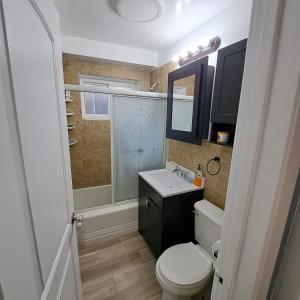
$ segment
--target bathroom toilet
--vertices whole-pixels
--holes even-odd
[[[198,243],[197,245],[190,243],[179,244],[171,247],[164,251],[157,261],[156,268],[156,277],[163,291],[163,300],[178,300],[201,299],[209,299],[210,288],[209,284],[212,280],[214,268],[215,258],[213,254],[212,247],[220,238],[223,221],[223,211],[206,200],[202,200],[195,203],[195,239]]]

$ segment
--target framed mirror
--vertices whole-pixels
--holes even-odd
[[[209,119],[214,68],[208,65],[208,57],[206,57],[174,71],[168,74],[168,86],[167,109],[167,127],[166,134],[168,139],[173,139],[195,144],[201,144],[201,140],[208,137]]]

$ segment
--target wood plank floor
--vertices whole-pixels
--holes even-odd
[[[80,266],[84,300],[136,300],[161,300],[161,289],[155,277],[155,267],[156,261],[139,232],[136,232],[131,234],[109,240],[99,241],[91,243],[87,246],[79,245]]]

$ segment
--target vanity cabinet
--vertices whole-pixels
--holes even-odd
[[[210,138],[211,142],[216,142],[217,138],[217,131],[229,131],[229,145],[233,144],[239,104],[244,67],[247,43],[247,38],[238,42],[223,48],[218,51],[217,66],[216,70],[212,109],[211,118],[212,125]]]
[[[198,190],[167,197],[163,197],[141,177],[139,177],[139,187],[138,228],[140,233],[144,238],[156,258],[160,256],[164,250],[176,244],[190,242],[194,242],[194,216],[193,212],[194,208],[194,203],[202,199],[203,199],[203,190]]]

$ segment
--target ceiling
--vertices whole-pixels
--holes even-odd
[[[202,23],[210,19],[235,1],[236,0],[161,0],[163,7],[163,11],[160,17],[153,21],[145,23],[135,23],[119,16],[116,9],[117,5],[117,0],[54,0],[59,12],[61,21],[61,30],[63,35],[78,37],[143,49],[154,51],[159,51],[170,46],[196,28]]]

